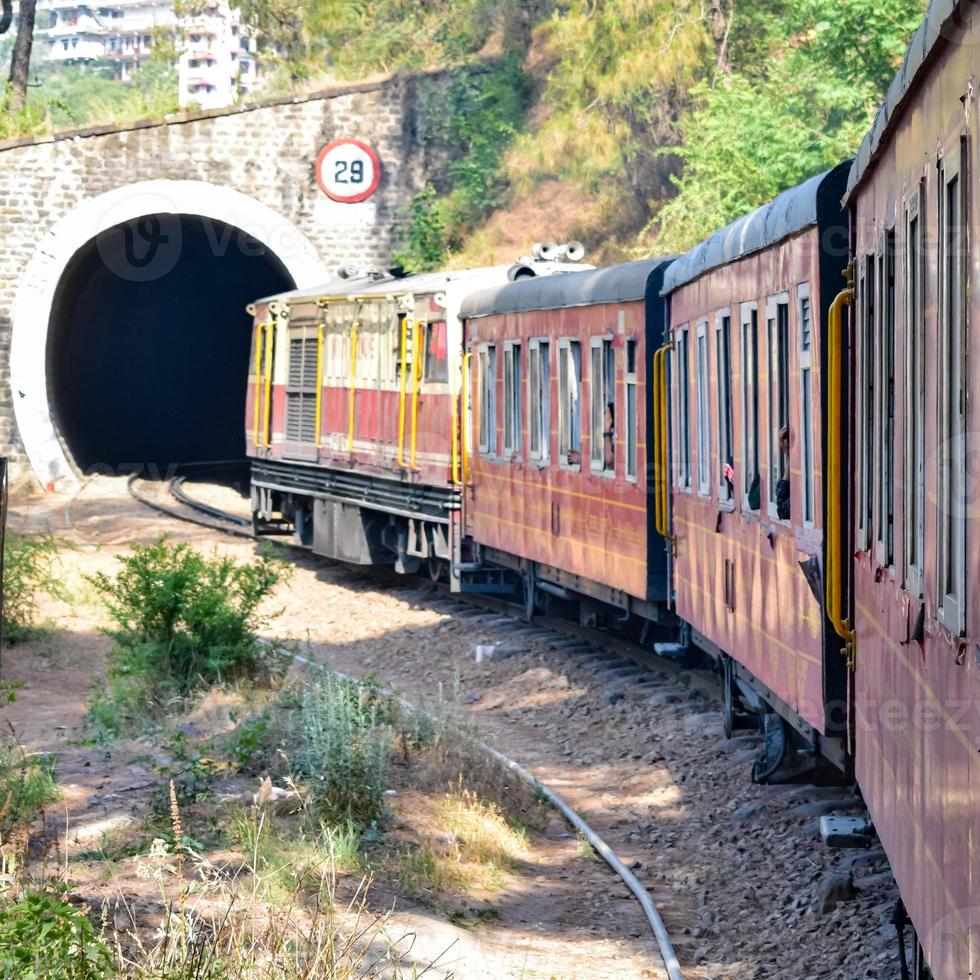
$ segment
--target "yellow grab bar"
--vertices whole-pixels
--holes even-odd
[[[265,369],[264,384],[264,423],[263,444],[267,447],[271,445],[270,431],[271,427],[272,401],[272,367],[275,333],[275,326],[273,321],[266,325]]]
[[[669,344],[655,351],[653,359],[653,388],[654,430],[653,434],[655,487],[654,494],[654,506],[655,528],[658,534],[668,540],[672,540],[670,533],[669,506],[669,479],[668,440],[668,415],[666,358],[673,345]]]
[[[348,417],[348,430],[347,451],[349,455],[353,453],[355,422],[356,369],[357,365],[357,344],[359,323],[355,320],[351,326],[350,337],[350,363],[349,386]]]
[[[323,373],[324,339],[324,326],[321,322],[317,329],[316,383],[315,406],[315,428],[314,445],[319,447],[320,443],[322,415],[322,405],[323,385],[322,381]]]
[[[460,485],[459,435],[459,407],[456,394],[451,389],[450,384],[451,414],[451,480],[454,485]],[[454,379],[451,369],[449,373],[450,382]]]
[[[407,368],[407,355],[408,317],[402,317],[401,324],[400,353],[400,378],[399,401],[398,450],[398,466],[405,467],[404,456],[405,428],[406,414]]]
[[[842,562],[844,542],[840,487],[842,483],[841,478],[846,463],[842,458],[842,371],[844,355],[841,321],[842,308],[854,300],[854,289],[846,288],[839,293],[832,302],[828,317],[828,374],[827,443],[828,447],[826,501],[826,567],[825,600],[826,613],[836,632],[845,642],[845,651],[852,666],[849,649],[856,635],[843,611],[843,579],[846,562]]]
[[[469,393],[470,389],[469,376],[472,352],[467,352],[463,355],[462,364],[462,379],[460,403],[461,429],[462,481],[464,485],[468,484],[470,459],[469,434],[468,420],[469,416]]]
[[[261,413],[262,383],[263,355],[264,332],[266,326],[265,322],[258,322],[255,328],[255,352],[253,398],[253,444],[257,449],[260,445],[259,438],[259,432]]]
[[[416,462],[417,425],[418,417],[418,399],[423,370],[422,346],[423,340],[423,326],[419,321],[414,321],[412,376],[413,380],[411,430],[410,441],[410,468],[416,469]]]

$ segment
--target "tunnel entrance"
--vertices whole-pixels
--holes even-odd
[[[59,282],[53,302],[47,340],[48,397],[57,431],[81,473],[130,471],[154,466],[162,474],[176,466],[201,461],[244,460],[244,408],[252,321],[244,309],[253,299],[295,287],[283,263],[255,238],[216,219],[162,213],[138,218],[100,233],[74,254]]]

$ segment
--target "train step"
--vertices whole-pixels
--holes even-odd
[[[821,838],[827,846],[835,848],[869,848],[874,832],[873,826],[868,818],[859,816],[824,815],[820,819],[820,830]]]

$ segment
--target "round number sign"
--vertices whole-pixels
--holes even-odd
[[[363,201],[372,195],[379,185],[381,174],[381,165],[379,157],[371,147],[359,140],[353,139],[333,140],[321,150],[316,161],[316,175],[319,186],[328,197],[335,201],[345,203],[355,203]]]

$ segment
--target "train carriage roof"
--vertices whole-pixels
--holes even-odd
[[[770,247],[797,232],[817,224],[828,204],[835,211],[840,211],[839,190],[835,201],[828,202],[826,190],[837,184],[843,185],[843,178],[852,161],[847,161],[780,194],[773,200],[716,232],[681,256],[670,266],[664,278],[663,295],[668,294],[708,272]]]
[[[924,19],[910,41],[903,63],[887,90],[886,96],[860,146],[849,173],[845,197],[846,202],[863,179],[890,131],[892,121],[898,118],[909,94],[932,59],[942,48],[942,39],[948,36],[956,23],[958,12],[969,5],[967,0],[931,0]]]
[[[651,277],[672,260],[668,258],[651,258],[602,268],[520,280],[500,286],[480,290],[469,295],[463,302],[460,313],[462,318],[474,318],[483,316],[637,301],[647,297]]]

